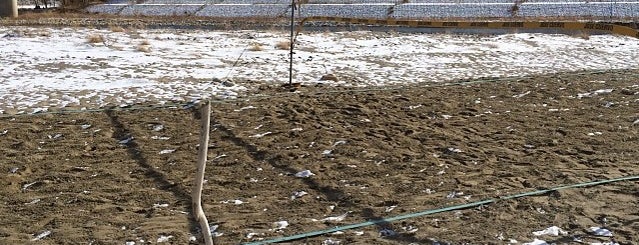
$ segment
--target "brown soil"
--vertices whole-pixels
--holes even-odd
[[[495,82],[467,83],[445,86],[418,86],[396,90],[349,90],[331,87],[302,87],[293,94],[274,87],[264,87],[248,99],[213,104],[211,142],[204,194],[204,207],[210,222],[219,225],[216,244],[231,244],[306,232],[557,186],[639,174],[639,70],[605,72],[597,74],[562,74]],[[21,116],[0,118],[0,150],[0,244],[27,244],[38,234],[49,230],[51,234],[32,244],[123,244],[129,240],[139,244],[155,244],[160,236],[172,236],[166,244],[186,244],[198,230],[190,215],[190,193],[196,166],[199,121],[196,109],[163,109]],[[478,207],[423,216],[294,241],[290,244],[320,244],[328,239],[339,240],[343,244],[434,244],[433,240],[455,244],[505,244],[511,239],[527,243],[536,238],[560,244],[574,244],[575,236],[586,242],[614,241],[624,244],[639,244],[639,186],[635,180],[564,190],[489,204]],[[567,231],[566,235],[536,237],[531,233],[555,225]],[[613,232],[613,238],[592,236],[588,230],[591,226],[604,226]],[[313,221],[348,213],[348,217],[338,222]],[[577,95],[602,89],[614,89],[609,93],[600,93],[589,97]],[[293,174],[308,169],[316,175],[299,179]],[[274,222],[286,221],[291,225],[279,231],[274,230]],[[381,229],[392,229],[397,235],[380,236]],[[292,200],[294,191],[304,191],[309,194]],[[134,139],[126,145],[117,142],[130,136]],[[176,151],[164,155],[159,152],[167,149]],[[163,141],[153,136],[171,137]],[[258,233],[249,240],[248,233]]]

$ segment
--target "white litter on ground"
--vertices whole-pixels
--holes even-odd
[[[156,131],[160,131],[164,129],[164,126],[161,124],[156,124],[158,125],[154,125],[152,130],[158,132]]]
[[[35,236],[32,240],[33,241],[37,241],[42,239],[50,235],[52,232],[48,230],[44,231]]]
[[[301,171],[295,174],[295,177],[304,178],[305,178],[315,175],[314,173],[313,173],[309,170],[305,170]]]
[[[535,239],[531,242],[527,243],[522,243],[522,245],[551,245],[549,244],[545,241],[543,240]]]
[[[324,240],[322,243],[322,245],[337,245],[341,244],[341,241],[337,240],[334,240],[329,238],[329,239]]]
[[[167,154],[175,152],[175,149],[167,149],[160,151],[159,154]]]
[[[597,236],[601,236],[612,237],[613,235],[611,231],[607,229],[599,227],[590,227],[590,231],[595,235]]]
[[[229,200],[221,201],[220,203],[226,204],[230,204],[239,205],[246,203],[245,202],[238,199],[234,199],[236,200]]]
[[[248,233],[246,236],[247,239],[252,239],[257,236],[263,236],[266,234],[262,233],[258,233],[250,232],[252,233]],[[261,238],[257,238],[255,239],[260,239],[261,241]]]
[[[591,92],[584,93],[580,93],[576,96],[579,98],[590,97],[602,94],[610,93],[615,90],[611,89],[601,89]]]
[[[219,237],[223,235],[225,233],[219,232],[217,230],[219,227],[219,225],[213,225],[209,224],[209,227],[211,234],[212,237]]]
[[[170,239],[174,237],[175,236],[170,235],[168,236],[162,235],[155,241],[158,243],[168,242]]]
[[[398,235],[396,234],[398,233],[393,230],[388,228],[384,228],[379,231],[379,235],[382,237],[388,237]]]
[[[169,140],[170,138],[171,137],[159,136],[152,136],[151,139],[156,140]]]
[[[259,138],[263,137],[272,133],[273,132],[264,132],[266,133],[257,134],[249,136],[247,137],[252,138]]]
[[[347,212],[343,214],[338,216],[333,216],[324,218],[319,220],[315,219],[312,219],[312,221],[330,222],[340,222],[344,220],[351,212]]]
[[[560,228],[556,226],[551,226],[551,227],[544,229],[544,230],[532,232],[534,236],[541,236],[545,235],[554,236],[565,235],[569,233]]]
[[[118,141],[118,145],[119,144],[125,145],[131,142],[134,138],[135,137],[128,137],[128,138]]]
[[[307,192],[303,191],[295,191],[291,196],[291,200],[293,200],[304,196],[308,194]]]
[[[153,207],[156,208],[165,208],[169,206],[169,204],[161,204],[157,203],[159,204],[153,204]]]
[[[273,223],[275,227],[274,230],[277,231],[284,229],[289,226],[289,223],[286,221],[278,221]]]

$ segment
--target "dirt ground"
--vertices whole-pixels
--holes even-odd
[[[218,226],[216,244],[235,244],[301,233],[472,202],[535,190],[596,180],[639,175],[639,69],[585,74],[559,74],[502,81],[468,81],[444,86],[422,84],[401,89],[379,88],[353,90],[325,85],[303,87],[292,93],[275,86],[264,86],[239,101],[213,103],[211,140],[203,204],[210,222]],[[166,240],[165,244],[197,244],[200,240],[197,226],[191,217],[190,199],[199,137],[199,114],[195,108],[153,110],[111,110],[88,113],[17,116],[2,116],[0,123],[0,244],[153,244]],[[295,244],[400,244],[505,244],[514,240],[523,243],[538,239],[557,244],[575,244],[616,241],[620,244],[639,244],[639,186],[637,181],[623,181],[610,184],[556,191],[546,194],[501,201],[476,207],[378,224],[289,242]],[[567,234],[536,236],[532,233],[552,226],[561,227]],[[612,231],[613,237],[594,236],[589,229],[595,225]],[[342,221],[321,220],[347,213]],[[315,174],[308,177],[295,177],[304,169]],[[287,221],[287,228],[277,227],[279,221]],[[293,198],[294,192],[308,194]],[[188,240],[198,236],[198,242]]]

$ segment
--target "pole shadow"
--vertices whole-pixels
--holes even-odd
[[[211,128],[216,128],[217,132],[221,134],[221,139],[232,142],[235,145],[243,148],[254,161],[265,161],[273,167],[281,171],[292,173],[298,173],[300,170],[290,167],[279,155],[271,154],[267,151],[258,149],[255,145],[251,144],[238,136],[228,128],[218,121],[213,119],[215,116],[212,110]],[[341,190],[328,186],[323,185],[312,178],[303,178],[302,181],[311,189],[318,191],[324,195],[328,201],[340,203],[340,206],[351,207],[357,207],[357,204],[348,199],[348,196]],[[361,213],[362,217],[366,220],[382,221],[376,225],[380,231],[386,229],[392,229],[392,223],[384,221],[383,217],[376,216],[371,208],[364,208]],[[430,244],[434,240],[426,239],[420,239],[408,234],[399,234],[392,236],[386,236],[385,239],[393,240],[401,242],[412,243],[426,243]],[[194,116],[199,118],[199,113],[195,111]]]
[[[192,234],[197,234],[199,230],[199,225],[193,214],[193,209],[191,203],[191,194],[182,188],[178,184],[170,182],[167,178],[164,173],[157,171],[154,167],[150,165],[148,161],[141,152],[142,152],[140,147],[134,139],[126,144],[127,151],[131,158],[135,160],[139,166],[144,169],[144,176],[152,180],[156,183],[159,190],[171,192],[170,193],[186,207],[185,211],[189,213],[188,217],[189,229]],[[133,136],[133,134],[122,122],[119,118],[116,110],[106,110],[105,113],[109,118],[114,130],[113,138],[118,141],[124,138]]]

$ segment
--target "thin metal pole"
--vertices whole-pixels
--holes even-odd
[[[289,86],[293,85],[292,84],[293,76],[293,64],[294,44],[294,28],[295,6],[295,0],[291,0],[291,9],[290,30],[290,46],[289,67]]]

